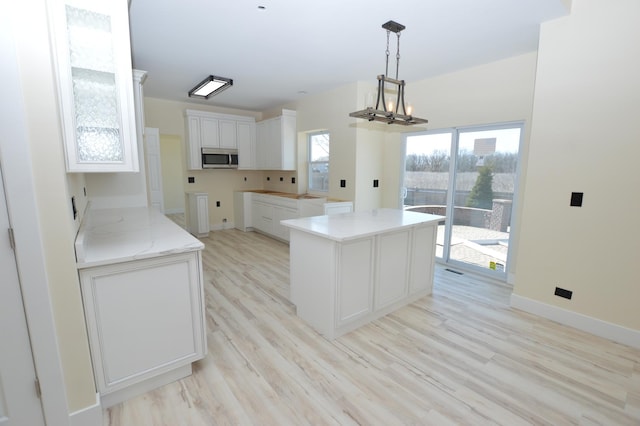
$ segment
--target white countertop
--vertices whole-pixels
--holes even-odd
[[[101,209],[88,209],[86,213],[78,233],[75,244],[77,265],[78,269],[148,258],[171,254],[202,250],[205,245],[155,209],[150,207],[137,207],[133,208]]]
[[[366,237],[403,228],[420,224],[433,222],[434,224],[446,218],[441,216],[415,212],[410,212],[398,209],[377,209],[371,210],[331,215],[307,217],[296,219],[282,220],[281,224],[292,229],[306,232],[337,241],[342,241]]]

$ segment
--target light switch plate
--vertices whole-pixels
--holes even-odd
[[[583,199],[583,193],[581,192],[572,192],[571,195],[570,206],[579,207],[583,206],[582,205]]]

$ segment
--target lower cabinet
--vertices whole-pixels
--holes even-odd
[[[187,210],[186,219],[188,232],[197,237],[207,237],[210,231],[208,201],[208,193],[193,192],[191,193],[187,193],[186,200]]]
[[[333,339],[432,292],[436,227],[432,224],[414,226],[343,241],[337,241],[321,236],[291,228],[290,259],[290,301],[296,305],[296,314],[328,339]]]
[[[255,230],[281,240],[285,241],[289,241],[289,229],[281,224],[282,220],[294,219],[301,217],[305,212],[310,211],[311,207],[315,210],[322,210],[322,206],[325,200],[324,198],[310,199],[304,199],[302,200],[274,195],[255,193],[250,193],[251,213],[251,227]],[[243,197],[244,204],[249,200]],[[246,223],[243,230],[247,229]],[[245,218],[243,222],[247,222]]]
[[[299,217],[297,209],[293,209],[279,206],[273,206],[273,221],[272,234],[276,237],[284,240],[289,241],[289,229],[281,224],[280,221],[290,219],[294,219]]]
[[[191,373],[191,363],[204,357],[206,353],[206,336],[200,250],[184,253],[81,269],[79,273],[92,359],[97,387],[102,399],[102,407],[108,407],[138,394],[178,379]]]
[[[273,234],[273,206],[262,202],[252,201],[252,224],[253,228],[264,233]]]

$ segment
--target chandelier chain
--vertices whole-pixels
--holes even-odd
[[[390,54],[389,46],[390,40],[390,30],[387,30],[387,42],[385,54],[386,54],[386,59],[385,76],[388,76],[389,56]]]
[[[397,44],[396,63],[396,79],[400,78],[399,77],[399,72],[400,52],[400,36],[401,34],[399,30],[396,34],[397,34]]]

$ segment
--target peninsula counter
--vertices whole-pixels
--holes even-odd
[[[103,409],[191,374],[193,362],[203,358],[207,351],[201,252],[205,245],[152,207],[133,207],[132,208],[88,209],[76,238],[76,255],[94,374]]]

